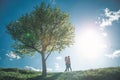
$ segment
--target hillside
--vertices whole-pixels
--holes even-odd
[[[47,77],[48,78],[44,79],[40,76],[41,74],[40,72],[36,72],[27,70],[23,70],[14,68],[0,68],[0,80],[120,80],[120,67],[112,67],[110,68],[106,68],[94,69],[82,71],[67,72],[63,73],[48,73]]]

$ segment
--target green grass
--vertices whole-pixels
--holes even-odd
[[[106,68],[94,69],[82,71],[65,72],[61,73],[63,72],[59,73],[48,73],[47,78],[43,79],[41,76],[41,72],[30,71],[28,70],[23,70],[15,68],[0,68],[0,80],[120,80],[120,67],[113,67],[111,68]]]
[[[40,76],[42,74],[40,73],[32,71],[24,70],[23,70],[15,68],[6,68],[8,69],[3,68],[3,70],[1,67],[0,72],[0,80],[29,80],[34,77]]]

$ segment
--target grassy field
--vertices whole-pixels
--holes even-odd
[[[114,67],[112,68],[106,68],[94,69],[82,71],[64,72],[66,73],[62,72],[64,73],[60,72],[62,73],[48,73],[47,77],[48,78],[44,79],[41,77],[41,73],[40,72],[36,72],[27,70],[23,70],[14,68],[0,68],[0,80],[120,80],[120,67]]]

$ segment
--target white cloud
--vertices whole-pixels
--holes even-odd
[[[107,8],[105,9],[104,10],[104,14],[101,14],[99,18],[98,16],[98,21],[94,22],[100,26],[100,28],[99,29],[103,32],[101,34],[105,37],[108,35],[105,31],[104,29],[108,26],[111,26],[113,23],[114,22],[119,20],[120,18],[120,10],[116,11],[112,11]]]
[[[63,58],[61,56],[57,56],[56,58],[57,60],[61,60]]]
[[[56,4],[56,0],[50,0],[50,1],[53,5]]]
[[[37,69],[33,67],[29,66],[25,66],[26,71],[27,70],[36,71],[42,71],[39,69]]]
[[[59,63],[54,63],[55,67],[56,72],[57,71],[61,71],[61,67],[60,67]]]
[[[107,8],[105,9],[104,10],[105,14],[104,12],[104,18],[103,16],[101,23],[100,21],[100,26],[104,28],[107,26],[113,25],[112,24],[114,21],[118,21],[120,18],[120,10],[116,11],[111,11]]]
[[[25,70],[38,71],[42,71],[42,69],[38,69],[30,66],[25,66]],[[52,72],[54,70],[51,68],[47,68],[47,72]]]
[[[21,22],[17,20],[16,22],[18,23]]]
[[[107,33],[103,32],[102,35],[106,37],[107,35]]]
[[[120,50],[117,50],[115,51],[111,54],[106,54],[105,56],[109,57],[110,58],[115,58],[120,57]]]
[[[13,52],[14,51],[9,51],[8,54],[5,55],[7,56],[11,59],[10,60],[16,59],[20,59],[21,57]]]
[[[47,68],[47,72],[52,72],[54,70],[51,68]]]

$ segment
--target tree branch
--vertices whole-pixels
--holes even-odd
[[[54,45],[51,50],[47,56],[46,55],[45,62],[49,56],[50,56],[52,51],[53,51],[54,47]]]
[[[41,54],[41,50],[40,52],[36,47],[35,49],[34,45],[31,45],[31,46],[27,44],[24,43],[26,46],[35,50]]]

